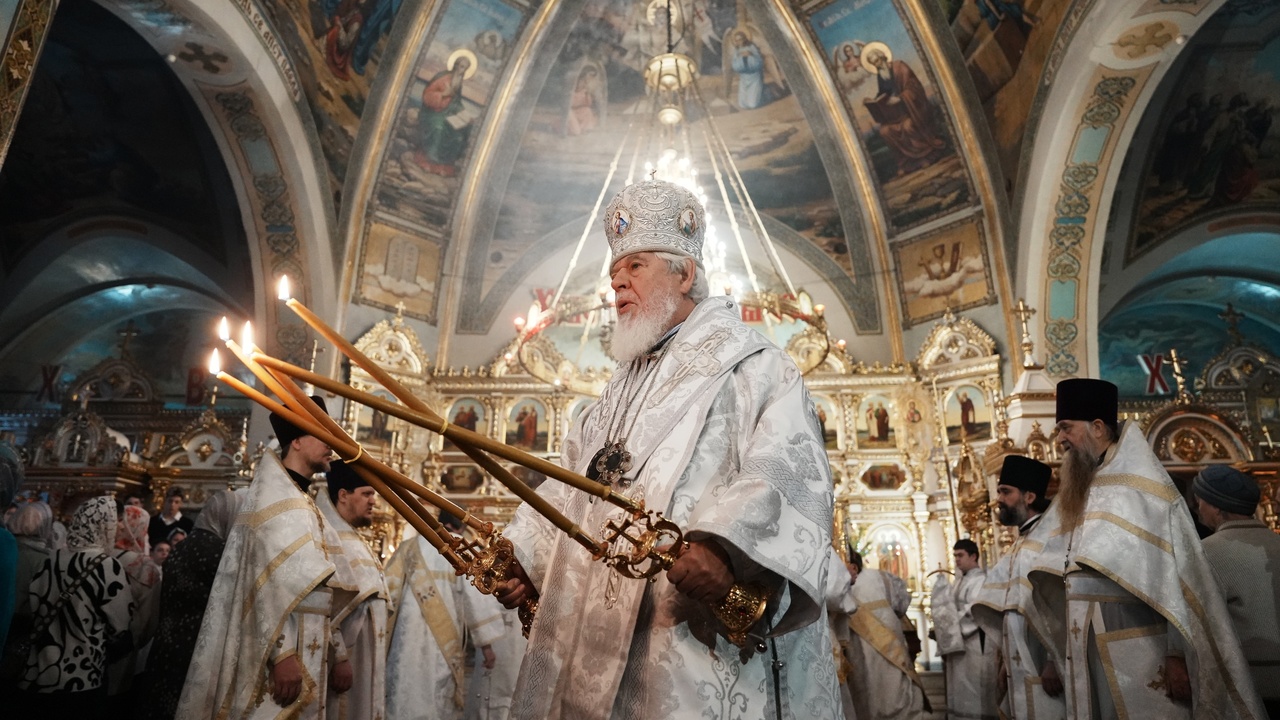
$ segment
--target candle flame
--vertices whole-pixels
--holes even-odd
[[[218,350],[214,349],[211,354],[208,366],[209,374],[216,376],[221,372],[221,364]]]
[[[218,327],[218,336],[220,340],[225,341],[230,339],[229,323],[227,318],[223,316],[220,321]]]
[[[281,275],[277,288],[277,296],[279,300],[289,300],[291,297],[289,280],[287,275]]]
[[[247,353],[251,352],[254,347],[252,326],[250,321],[246,321],[242,329],[241,338],[241,345],[244,352]]]
[[[522,329],[527,321],[522,317],[515,317],[514,323],[517,329]]]

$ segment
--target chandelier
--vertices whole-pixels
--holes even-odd
[[[609,275],[610,257],[606,252],[592,291],[575,295],[566,293],[587,242],[598,235],[598,217],[625,155],[630,151],[624,186],[644,177],[671,182],[692,191],[706,211],[705,240],[702,259],[711,294],[731,296],[743,309],[744,319],[763,326],[762,332],[790,355],[805,375],[823,366],[832,350],[843,354],[844,342],[830,340],[823,305],[814,303],[807,293],[794,287],[699,87],[697,62],[677,49],[692,24],[677,0],[652,0],[639,29],[642,47],[648,39],[652,55],[643,67],[648,107],[633,120],[614,154],[605,179],[567,267],[549,303],[534,302],[526,315],[514,319],[516,334],[493,367],[495,374],[523,371],[547,384],[590,395],[599,395],[612,373],[613,363],[607,352],[617,318]],[[750,247],[765,259],[764,267],[756,267]],[[728,225],[727,242],[719,230],[721,220]],[[710,195],[701,178],[710,176]]]

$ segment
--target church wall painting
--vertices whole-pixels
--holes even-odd
[[[469,493],[477,491],[484,484],[485,476],[480,467],[473,465],[451,465],[446,467],[445,471],[441,477],[441,481],[447,491],[458,493]]]
[[[525,399],[516,403],[508,415],[505,437],[506,443],[515,447],[536,452],[546,452],[548,447],[548,430],[549,426],[547,410],[543,404],[533,399]]]
[[[858,448],[863,450],[882,449],[897,449],[892,424],[894,404],[890,399],[882,395],[872,395],[867,397],[860,403],[855,421]]]
[[[984,393],[980,388],[972,385],[962,385],[951,392],[948,398],[944,417],[949,444],[970,443],[989,439],[991,435],[991,412]]]
[[[920,236],[891,245],[895,263],[904,327],[910,327],[942,317],[948,308],[955,312],[996,303],[997,299],[979,219],[972,218],[950,224]]]
[[[1273,209],[1280,192],[1280,135],[1272,127],[1276,107],[1280,105],[1280,35],[1275,35],[1263,46],[1220,46],[1195,49],[1180,76],[1166,78],[1160,90],[1170,89],[1147,160],[1141,183],[1140,197],[1125,256],[1126,265],[1184,229],[1210,217],[1253,208]],[[1280,27],[1280,13],[1268,24]]]
[[[487,107],[506,67],[509,51],[525,21],[527,11],[501,0],[452,0],[440,13],[415,64],[412,79],[399,106],[374,195],[375,207],[413,223],[441,227],[447,226],[476,132],[483,121]]]
[[[915,36],[895,0],[835,0],[809,13],[807,26],[830,64],[833,80],[858,133],[891,225],[898,232],[930,221],[969,204],[974,196],[964,161],[957,152],[955,139],[931,70],[923,58]]]
[[[839,414],[835,409],[835,405],[825,397],[814,396],[813,398],[818,419],[823,435],[825,448],[830,450],[839,448],[838,429],[841,423]]]
[[[454,403],[447,413],[446,417],[449,423],[455,426],[487,435],[488,430],[487,415],[484,404],[473,398],[463,398]],[[444,439],[444,450],[458,450],[451,440]]]
[[[391,448],[395,438],[397,425],[403,425],[403,421],[393,418],[386,413],[364,405],[357,405],[357,426],[355,440],[368,448],[378,450],[387,450]],[[395,397],[385,390],[374,390],[372,393],[385,400],[396,403]]]
[[[905,474],[901,467],[895,464],[885,464],[883,465],[873,465],[862,473],[861,482],[870,490],[896,490],[904,485],[906,478]]]
[[[376,76],[389,34],[403,0],[269,0],[261,3],[280,39],[294,59],[299,81],[315,121],[335,197],[339,201],[351,153],[372,81]]]
[[[367,233],[357,277],[356,300],[363,304],[395,312],[398,304],[403,303],[405,316],[426,321],[433,314],[442,253],[441,244],[437,241],[419,236],[420,230],[412,230],[402,226],[371,222]]]

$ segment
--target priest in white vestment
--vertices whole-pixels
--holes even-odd
[[[327,528],[308,492],[311,475],[329,470],[330,447],[273,414],[271,418],[284,460],[269,451],[261,457],[227,541],[212,588],[176,715],[181,720],[204,718],[324,718],[331,667],[342,665],[342,651],[333,645],[331,622],[334,590],[329,584],[335,569],[327,550],[341,543],[332,528]],[[315,397],[317,404],[324,408],[323,399]]]
[[[1044,623],[1036,618],[1031,598],[1028,575],[1049,531],[1042,521],[1047,517],[1043,512],[1050,506],[1047,494],[1053,468],[1022,455],[1007,455],[1004,460],[997,486],[998,518],[1002,525],[1018,528],[1018,538],[1012,547],[989,573],[972,610],[974,619],[1000,650],[1001,683],[1004,689],[1001,710],[1005,717],[1014,719],[1061,720],[1065,717],[1062,682],[1042,635]]]
[[[853,636],[848,644],[846,655],[850,671],[850,691],[856,717],[860,720],[913,720],[923,717],[925,701],[924,689],[909,653],[901,619],[909,609],[910,597],[904,586],[894,582],[896,577],[884,571],[862,567],[862,558],[856,555],[852,563],[857,571],[851,590],[856,610],[849,618],[849,627]]]
[[[978,626],[973,617],[972,608],[986,580],[985,570],[980,566],[979,548],[971,539],[961,539],[953,545],[953,556],[960,579],[950,584],[941,574],[932,594],[936,632],[939,642],[939,654],[943,655],[946,685],[947,717],[953,720],[997,720],[998,713],[997,643]]]
[[[461,604],[468,583],[466,577],[458,575],[445,558],[420,535],[400,544],[387,566],[386,577],[392,609],[389,624],[391,634],[386,668],[386,707],[388,720],[461,720],[464,705],[465,635]],[[445,512],[440,520],[460,534],[462,524]]]
[[[1101,380],[1072,379],[1057,385],[1057,440],[1064,455],[1054,508],[1059,519],[1032,571],[1033,600],[1053,623],[1049,635],[1065,687],[1066,716],[1083,720],[1124,717],[1139,720],[1266,718],[1238,641],[1184,501],[1135,422],[1119,431],[1117,386]]]
[[[630,184],[607,206],[603,219],[612,254],[611,276],[619,322],[610,337],[610,351],[620,363],[599,401],[580,414],[565,440],[561,464],[644,502],[684,529],[686,542],[670,570],[648,582],[626,579],[599,562],[525,504],[504,533],[514,544],[520,568],[497,595],[510,608],[536,593],[540,598],[510,715],[517,720],[627,720],[708,717],[730,720],[833,718],[840,713],[838,687],[823,599],[832,521],[833,489],[816,411],[793,360],[741,320],[741,310],[729,297],[709,297],[701,260],[705,215],[693,193],[661,180]],[[757,582],[769,589],[769,605],[744,649],[730,642],[708,603],[722,599],[733,585]],[[593,532],[624,511],[550,480],[537,491],[573,521]]]
[[[470,641],[476,652],[475,662],[464,705],[464,720],[505,720],[509,715],[519,669],[527,645],[516,610],[504,609],[489,596],[482,594],[468,583],[463,591],[463,613]]]
[[[329,720],[382,720],[385,716],[385,664],[388,635],[388,592],[381,561],[355,529],[371,526],[377,496],[373,488],[349,466],[341,460],[336,460],[326,475],[326,492],[318,493],[316,502],[326,523],[335,529],[341,542],[340,552],[330,553],[335,565],[335,579],[345,586],[342,592],[335,593],[333,625],[340,634],[352,672],[350,689],[342,695],[330,690],[327,712]]]
[[[858,569],[854,563],[846,563],[832,546],[828,552],[828,569],[825,599],[834,657],[837,668],[842,716],[843,720],[857,720],[850,690],[852,669],[845,656],[851,639],[849,618],[858,608],[853,598],[852,588]]]

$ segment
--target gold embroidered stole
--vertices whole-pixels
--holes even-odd
[[[414,568],[409,568],[405,575],[412,578],[412,589],[423,618],[443,656],[455,680],[454,701],[459,709],[465,704],[463,695],[465,684],[463,662],[463,639],[454,620],[440,595],[435,580],[436,573],[429,568],[421,556],[420,548],[415,541],[414,561],[420,562],[420,572],[414,572]],[[448,576],[452,579],[453,573],[449,572]]]
[[[908,656],[902,634],[901,624],[897,615],[893,613],[889,600],[883,599],[859,605],[858,609],[849,618],[849,628],[857,635],[873,647],[880,655],[910,678],[913,683],[923,689],[922,682]],[[896,621],[892,626],[888,625],[878,616],[885,613]]]

